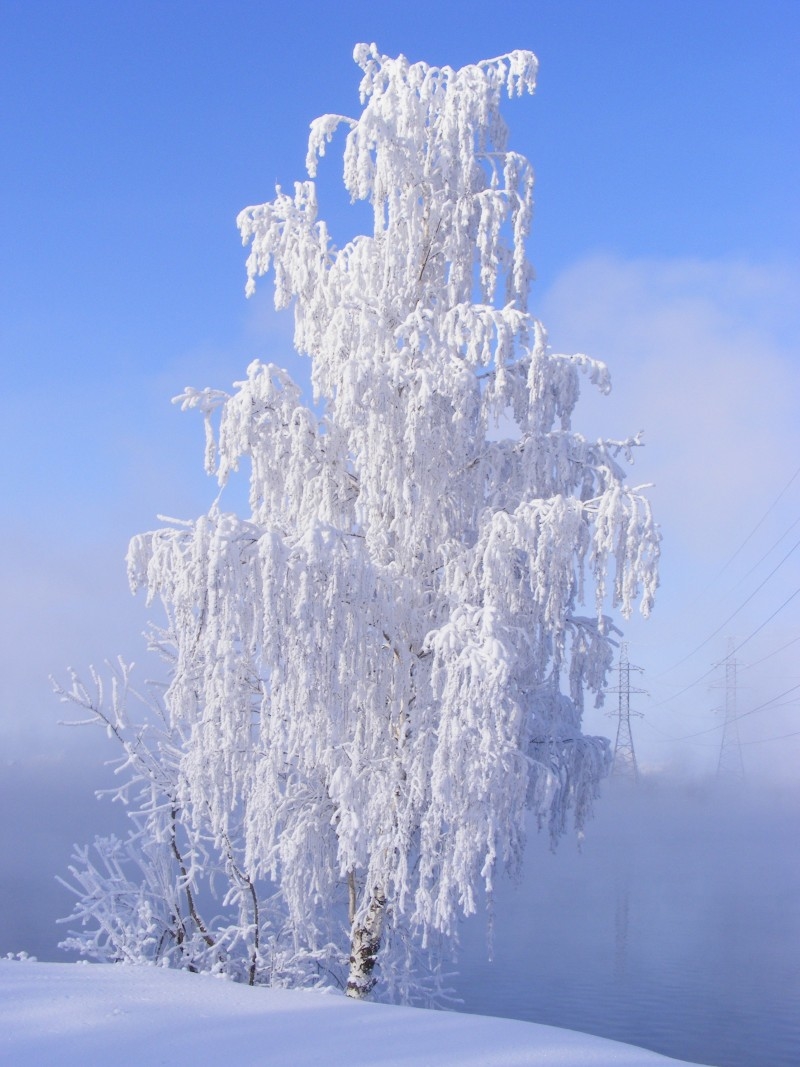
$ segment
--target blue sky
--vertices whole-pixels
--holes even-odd
[[[794,523],[800,514],[800,424],[798,121],[796,58],[800,37],[800,5],[793,0],[604,0],[394,3],[106,2],[0,0],[0,343],[5,473],[2,574],[5,597],[0,736],[8,759],[58,775],[97,757],[88,740],[55,727],[63,709],[50,697],[47,677],[119,654],[138,658],[146,610],[128,595],[122,559],[130,536],[156,524],[157,513],[190,518],[206,509],[215,490],[202,473],[201,426],[168,403],[187,384],[227,387],[256,355],[305,373],[291,351],[291,323],[271,312],[267,283],[253,301],[244,300],[244,256],[234,224],[239,209],[270,198],[275,184],[302,178],[308,123],[320,113],[357,111],[358,72],[350,56],[357,40],[375,40],[384,52],[456,66],[520,47],[535,50],[542,64],[538,94],[507,107],[512,142],[537,168],[536,214],[529,252],[539,275],[532,302],[559,350],[584,350],[609,362],[616,392],[604,403],[588,398],[577,428],[618,437],[644,428],[648,445],[631,477],[650,482],[665,536],[662,599],[650,624],[630,626],[631,660],[647,668],[640,684],[651,692],[635,734],[641,761],[701,773],[712,771],[721,739],[710,666],[724,655],[726,636],[746,638],[778,611],[741,653],[755,667],[744,677],[739,706],[747,711],[800,683],[799,643],[777,650],[800,635],[800,598],[778,608],[800,584]],[[796,692],[741,721],[748,772],[793,780],[800,755],[800,712]],[[364,221],[336,189],[337,167],[332,152],[323,171],[322,208],[341,239]],[[591,727],[613,731],[613,721],[594,716]]]

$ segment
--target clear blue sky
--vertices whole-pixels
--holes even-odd
[[[255,355],[293,366],[289,324],[270,313],[268,283],[249,304],[244,297],[244,256],[233,221],[241,207],[270,198],[274,185],[302,178],[308,123],[320,113],[358,110],[354,43],[375,40],[384,51],[456,66],[520,47],[533,49],[542,61],[539,92],[507,107],[513,145],[531,158],[537,171],[536,215],[530,253],[539,275],[533,303],[559,349],[587,351],[609,362],[617,387],[608,404],[586,403],[586,429],[622,437],[643,427],[650,445],[637,464],[636,480],[658,482],[653,495],[665,533],[664,590],[653,621],[630,628],[631,658],[646,667],[637,744],[646,763],[682,762],[694,772],[712,769],[721,736],[712,709],[721,697],[701,675],[724,654],[727,633],[746,638],[800,585],[799,550],[768,580],[766,576],[800,536],[800,476],[768,512],[800,463],[799,162],[797,66],[800,8],[798,0],[536,0],[307,3],[0,0],[0,353],[3,365],[4,505],[2,575],[4,593],[0,743],[19,766],[48,766],[55,776],[80,763],[84,740],[54,727],[61,710],[50,698],[46,675],[137,650],[146,610],[127,595],[122,558],[130,535],[155,525],[158,512],[188,518],[206,509],[214,492],[201,473],[201,426],[168,403],[187,384],[227,387]],[[800,595],[749,643],[745,660],[773,657],[748,676],[741,707],[756,705],[800,683],[799,644],[775,651],[800,635]],[[800,739],[766,740],[800,731],[796,691],[787,706],[741,720],[749,766],[796,775]],[[332,152],[325,167],[322,206],[341,238],[351,231]],[[718,573],[764,514],[766,519],[730,564]]]

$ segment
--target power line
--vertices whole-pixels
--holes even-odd
[[[733,652],[736,653],[742,648],[766,626],[781,611],[800,593],[800,586],[767,618],[767,619],[736,646]],[[670,702],[675,700],[704,680],[714,671],[715,667],[712,666],[698,678],[684,687],[676,693],[652,706],[659,707]]]
[[[772,652],[758,660],[745,666],[746,670],[759,665],[783,651],[800,640],[800,636],[798,636]]]
[[[749,542],[765,521],[795,481],[800,475],[800,466],[798,466],[784,486],[745,538],[712,579],[692,602],[692,605],[698,603],[705,593],[713,587],[715,583]],[[690,651],[686,656],[661,672],[656,677],[661,677],[673,670],[687,660],[718,634],[748,601],[744,602],[710,637]],[[733,588],[737,588],[763,561],[800,520],[799,518],[785,531],[778,540],[758,562]],[[748,600],[762,587],[759,586]],[[769,581],[770,574],[764,581]]]
[[[791,476],[789,480],[758,521],[738,547],[706,585],[702,587],[690,605],[690,607],[698,603],[713,586],[745,547],[763,524],[769,515],[789,489],[800,473],[800,465]]]
[[[800,731],[796,731],[791,733],[769,738],[763,738],[755,740],[739,742],[744,745],[758,744],[787,739],[800,736]]]
[[[717,629],[680,660],[667,670],[670,671],[681,665],[704,647],[727,626],[730,621],[735,618],[790,557],[800,545],[800,538],[789,551],[748,597],[739,605]]]
[[[689,735],[680,735],[676,737],[667,733],[655,725],[652,721],[644,720],[646,725],[662,736],[658,741],[680,742],[691,740],[720,728],[720,724],[715,725],[697,733]],[[769,702],[769,710],[773,711],[784,707],[797,706],[797,700],[789,700],[782,703],[776,704]],[[751,741],[741,742],[740,740],[740,744],[747,744],[760,743],[760,741]],[[753,711],[763,709],[759,708],[753,709],[743,714],[748,715]],[[716,747],[716,744],[703,746],[706,747]],[[703,745],[703,742],[695,742],[696,744]],[[774,700],[780,699],[780,697],[775,697]],[[793,734],[785,736],[795,736]]]
[[[711,584],[719,578],[749,542],[797,478],[800,474],[800,467],[799,465],[784,487],[773,501],[753,528],[715,576]]]
[[[773,704],[778,700],[799,689],[800,689],[800,683],[799,683],[773,698],[757,706],[730,719],[731,723],[740,721],[740,720],[766,708]],[[670,739],[674,741],[689,740],[710,733],[727,725],[728,720],[723,724],[718,724],[695,733]]]
[[[800,586],[759,626],[744,640],[738,645],[734,651],[737,652],[762,630],[770,621],[800,593]]]
[[[800,517],[798,517],[781,535],[765,554],[745,573],[733,587],[732,591],[738,588],[750,576],[781,542],[800,522]]]

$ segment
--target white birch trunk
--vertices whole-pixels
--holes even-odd
[[[378,980],[373,973],[380,946],[384,923],[386,900],[385,895],[381,890],[376,888],[373,893],[369,904],[364,915],[352,923],[351,942],[351,951],[349,959],[349,970],[346,991],[347,996],[356,999],[365,999]]]

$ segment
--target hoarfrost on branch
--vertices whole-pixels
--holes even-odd
[[[206,462],[223,486],[246,458],[250,469],[250,516],[241,518],[216,505],[197,521],[134,537],[127,557],[131,584],[162,603],[169,623],[157,644],[170,652],[171,678],[163,703],[167,724],[181,739],[170,767],[172,803],[188,827],[205,826],[205,849],[236,840],[237,868],[248,883],[267,878],[277,887],[293,942],[311,953],[338,940],[348,993],[363,997],[380,976],[398,990],[398,946],[454,933],[458,916],[475,911],[481,889],[491,894],[497,866],[519,867],[529,808],[557,838],[571,809],[579,829],[609,760],[606,740],[581,734],[584,691],[600,694],[613,653],[607,601],[626,617],[636,605],[647,615],[655,592],[659,537],[645,496],[627,485],[620,462],[639,441],[589,441],[571,427],[582,374],[605,393],[610,388],[606,367],[582,355],[557,354],[526,306],[532,272],[525,250],[532,214],[533,171],[525,157],[508,149],[500,97],[534,92],[537,62],[523,51],[455,70],[380,55],[375,46],[358,45],[363,111],[357,119],[326,115],[310,125],[308,179],[239,215],[238,225],[249,250],[247,293],[271,270],[277,308],[294,307],[296,349],[310,358],[316,415],[286,371],[255,360],[233,394],[189,389],[177,400],[206,418]],[[337,249],[317,212],[316,165],[341,127],[344,134],[344,183],[352,199],[370,202],[374,230]]]

